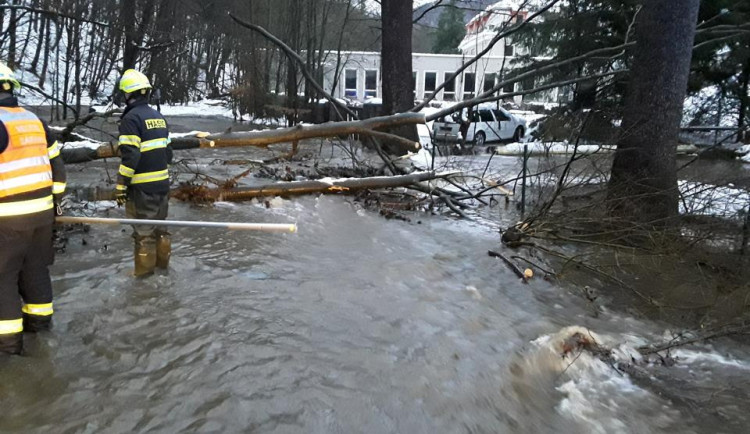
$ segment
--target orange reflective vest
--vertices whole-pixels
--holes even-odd
[[[0,120],[4,125],[8,134],[8,145],[4,152],[0,153],[0,217],[26,215],[52,209],[54,205],[52,193],[53,177],[48,152],[46,135],[41,121],[32,113],[22,108],[0,107]],[[39,191],[39,197],[34,199],[8,202],[1,200],[11,196],[30,193]]]

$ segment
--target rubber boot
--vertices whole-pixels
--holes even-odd
[[[143,238],[136,241],[135,245],[134,262],[135,265],[134,272],[135,277],[144,277],[153,274],[156,266],[157,257],[156,253],[156,245],[153,239],[149,238]]]
[[[32,315],[24,313],[23,316],[23,321],[24,331],[35,333],[36,332],[50,330],[52,323],[52,316],[50,315],[46,316]]]
[[[156,248],[156,267],[163,269],[168,269],[170,259],[171,255],[171,240],[168,234],[161,234],[157,237]]]
[[[6,334],[0,335],[0,354],[9,354],[16,355],[21,354],[23,347],[23,337],[22,333],[15,333],[11,334]]]

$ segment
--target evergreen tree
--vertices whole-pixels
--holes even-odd
[[[621,130],[628,132],[621,135],[613,163],[609,186],[610,210],[613,216],[628,224],[635,223],[641,227],[662,226],[671,222],[678,213],[678,191],[676,157],[677,141],[691,63],[696,23],[701,0],[685,0],[675,4],[670,0],[652,0],[645,3],[637,19],[636,32],[636,46]]]
[[[537,65],[531,58],[537,56],[552,56],[558,59],[572,58],[600,48],[617,46],[634,39],[632,24],[641,0],[572,0],[562,3],[558,9],[547,14],[543,18],[532,23],[514,37],[519,44],[529,48],[529,56],[518,59],[526,64],[524,69],[532,69]],[[545,78],[550,81],[557,81],[604,72],[614,67],[620,67],[627,63],[628,56],[601,56],[556,69]],[[573,88],[573,104],[578,108],[592,103],[601,87],[595,84],[585,82]],[[611,86],[610,102],[621,103],[624,91],[624,86]]]
[[[458,46],[466,34],[466,30],[464,24],[464,12],[456,6],[456,0],[452,0],[442,13],[439,20],[436,37],[433,48],[433,53],[450,54],[458,53]]]
[[[690,121],[696,123],[713,125],[720,121],[719,117],[735,119],[733,123],[741,129],[748,124],[750,97],[747,92],[750,81],[750,34],[745,30],[732,30],[733,27],[746,26],[750,19],[750,3],[731,0],[703,0],[701,4],[700,17],[700,32],[697,38],[689,89],[690,93],[696,94],[708,87],[713,87],[717,92],[714,98],[707,99],[704,105],[698,109]]]

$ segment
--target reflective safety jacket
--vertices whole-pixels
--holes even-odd
[[[124,190],[131,187],[147,193],[167,193],[169,189],[169,178],[168,167],[172,159],[172,151],[170,146],[168,127],[164,117],[157,111],[148,106],[145,96],[129,105],[123,115],[119,129],[119,150],[122,158],[118,173],[117,190]]]
[[[43,224],[51,224],[54,218],[54,205],[53,194],[63,194],[65,189],[65,172],[58,143],[50,139],[46,126],[32,113],[18,106],[15,97],[0,101],[0,228],[9,227],[16,229],[33,228]]]

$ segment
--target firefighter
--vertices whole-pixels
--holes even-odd
[[[127,106],[122,117],[119,129],[119,148],[121,156],[121,163],[119,167],[116,197],[118,204],[126,206],[126,213],[129,218],[165,220],[168,214],[169,182],[168,167],[172,159],[172,154],[167,123],[162,115],[148,105],[149,97],[152,86],[145,75],[133,69],[128,69],[122,76],[119,83],[119,89],[123,94]],[[135,240],[135,250],[134,254],[135,276],[140,277],[152,274],[156,267],[167,269],[171,252],[171,242],[168,232],[149,225],[135,225],[133,236]]]
[[[23,347],[22,331],[34,332],[50,329],[53,310],[53,292],[48,268],[54,261],[54,251],[52,242],[55,211],[65,190],[65,170],[58,143],[51,139],[48,128],[32,113],[18,106],[18,101],[14,93],[22,87],[13,72],[4,64],[0,63],[0,353],[20,354]]]

